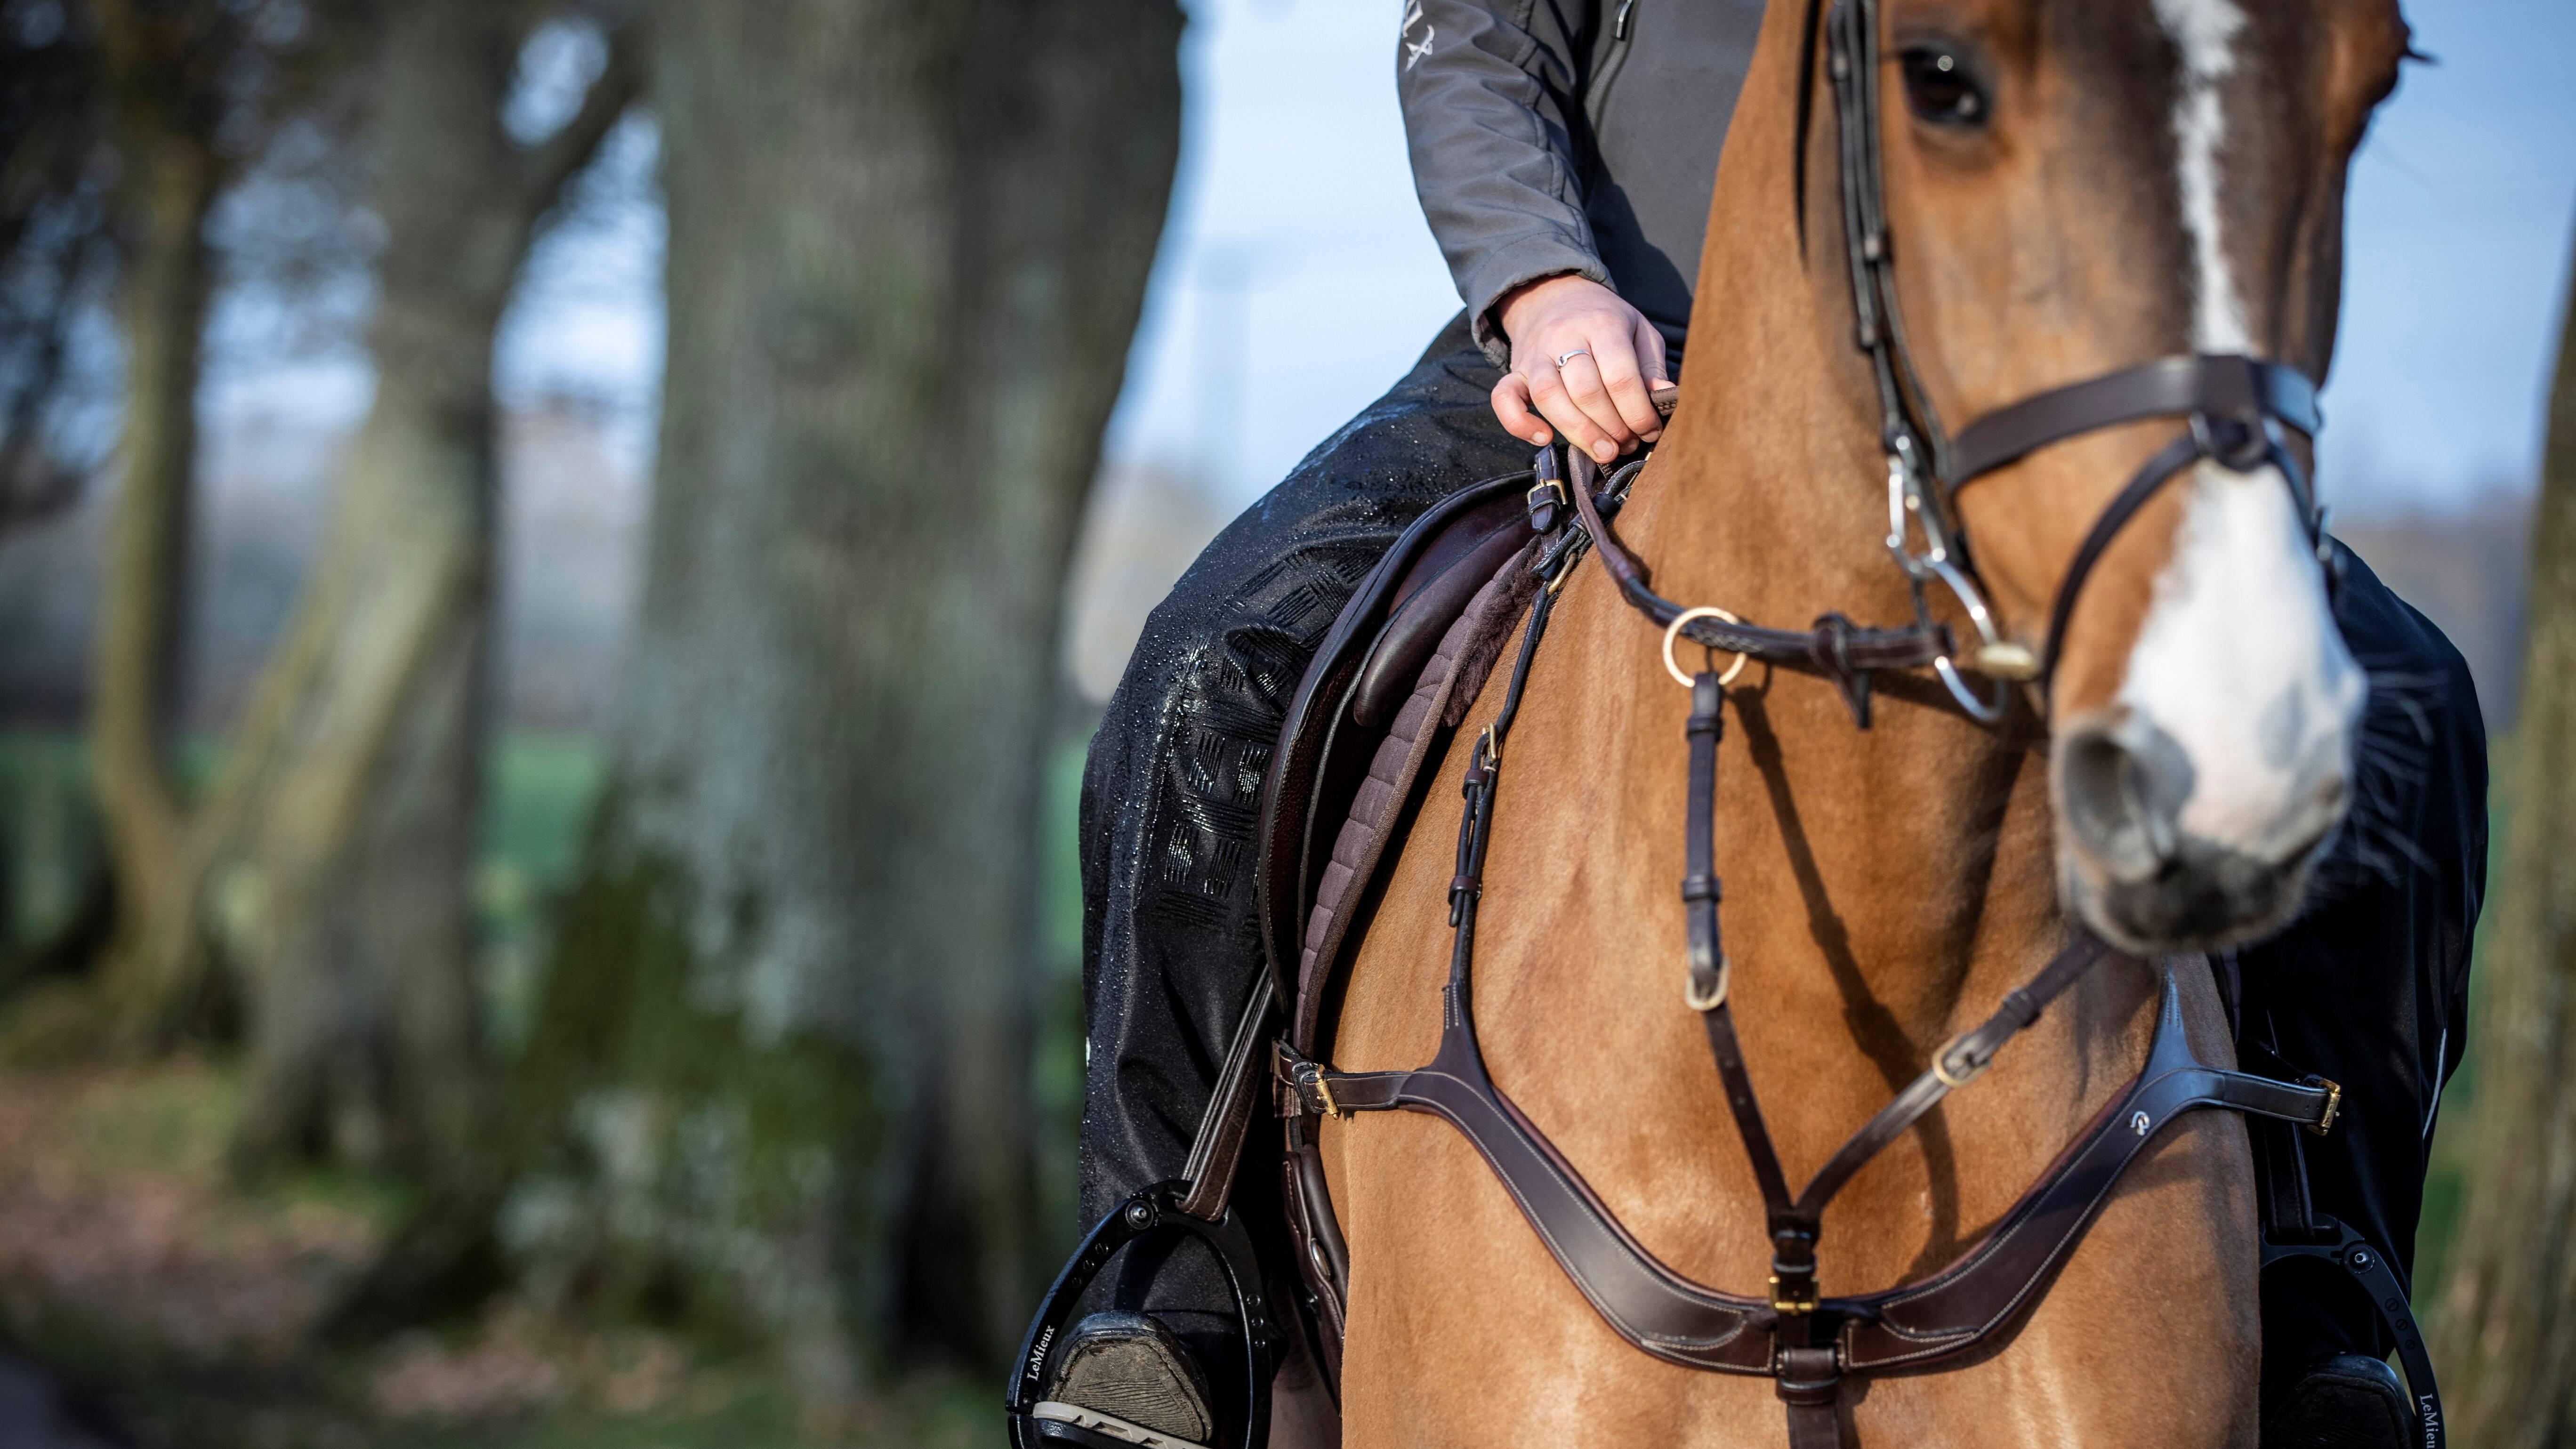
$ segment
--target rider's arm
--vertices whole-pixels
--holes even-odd
[[[1604,461],[1661,431],[1648,390],[1666,377],[1662,336],[1611,289],[1584,207],[1572,128],[1581,121],[1580,48],[1599,19],[1598,0],[1415,0],[1406,9],[1396,66],[1418,196],[1468,308],[1476,339],[1491,359],[1512,369],[1493,392],[1496,415],[1512,434],[1543,445],[1556,428]]]
[[[1477,340],[1497,364],[1508,361],[1508,346],[1498,330],[1497,302],[1524,284],[1564,273],[1608,284],[1584,207],[1571,127],[1581,122],[1577,53],[1597,7],[1591,0],[1413,0],[1406,9],[1396,65],[1417,195],[1470,313]]]

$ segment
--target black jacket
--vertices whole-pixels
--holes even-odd
[[[1763,0],[1407,0],[1397,58],[1398,84],[1418,196],[1474,323],[1476,339],[1498,364],[1508,357],[1490,312],[1498,297],[1523,282],[1576,272],[1611,286],[1659,328],[1677,362],[1689,314],[1719,151],[1762,23]]]

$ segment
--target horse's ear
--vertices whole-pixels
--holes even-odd
[[[1805,202],[1808,147],[1816,79],[1823,0],[1808,0],[1802,34],[1793,164],[1794,212],[1801,260],[1805,259],[1807,239],[1807,216]]]

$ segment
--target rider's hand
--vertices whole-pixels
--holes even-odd
[[[1492,392],[1493,409],[1506,431],[1539,447],[1553,438],[1552,426],[1603,464],[1660,435],[1663,424],[1650,399],[1650,388],[1666,384],[1665,349],[1660,333],[1637,311],[1607,287],[1568,273],[1530,283],[1506,295],[1496,311],[1511,348],[1511,369]]]

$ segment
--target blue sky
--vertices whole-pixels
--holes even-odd
[[[1403,370],[1458,301],[1412,196],[1394,97],[1392,57],[1400,0],[1195,0],[1185,62],[1190,85],[1183,176],[1111,442],[1114,451],[1204,472],[1229,504],[1246,504]],[[2419,46],[2440,64],[2412,67],[2356,163],[2350,201],[2350,258],[2341,349],[2326,395],[2329,425],[2321,472],[2330,501],[2347,513],[2458,506],[2494,489],[2527,488],[2537,468],[2541,396],[2576,208],[2576,0],[2418,0],[2409,7]]]

